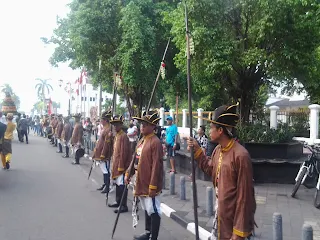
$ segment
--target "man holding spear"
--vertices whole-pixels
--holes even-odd
[[[138,142],[135,155],[137,159],[138,165],[136,171],[136,175],[134,193],[134,197],[139,197],[142,208],[145,212],[145,233],[139,236],[135,236],[134,239],[139,240],[157,240],[158,237],[161,219],[160,200],[160,194],[162,190],[163,166],[163,152],[162,145],[159,138],[153,133],[160,119],[157,113],[154,113],[149,115],[145,113],[141,118],[137,117],[132,118],[141,122],[141,128],[140,128],[143,138]],[[127,170],[125,180],[128,185],[130,181],[130,174]]]
[[[107,193],[109,192],[110,182],[110,161],[112,154],[112,144],[113,146],[111,127],[110,123],[111,115],[112,117],[111,112],[102,112],[101,119],[101,124],[103,125],[103,129],[100,136],[95,148],[92,159],[98,162],[101,170],[103,174],[103,182],[104,182],[101,187],[96,190],[103,191],[100,193]]]
[[[113,149],[112,166],[112,179],[115,180],[116,186],[116,201],[112,204],[108,204],[109,207],[114,208],[119,208],[114,211],[116,213],[121,213],[128,212],[127,201],[127,193],[125,183],[125,170],[129,167],[131,159],[130,143],[128,138],[126,134],[123,130],[123,116],[114,116],[110,122],[115,127],[116,133]],[[121,199],[124,192],[123,201]]]
[[[207,159],[201,148],[193,138],[189,138],[188,143],[188,147],[193,147],[194,158],[201,170],[212,177],[216,193],[216,198],[215,215],[212,234],[212,240],[218,239],[229,240],[239,240],[247,238],[252,235],[254,227],[254,215],[256,206],[253,183],[253,174],[251,160],[249,154],[245,148],[234,139],[233,130],[237,124],[239,117],[236,113],[237,105],[231,106],[222,106],[216,109],[214,119],[204,119],[210,122],[210,138],[219,144],[214,151],[211,158],[212,164]]]

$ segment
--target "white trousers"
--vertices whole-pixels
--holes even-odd
[[[156,213],[158,213],[159,217],[162,214],[160,206],[161,202],[160,196],[157,196],[152,198],[150,197],[139,197],[141,204],[142,209],[146,211],[147,211],[148,215],[151,216],[151,214]]]
[[[124,185],[125,183],[124,182],[125,174],[121,174],[123,175],[118,176],[115,180],[116,185],[121,186],[119,185]]]
[[[101,170],[103,174],[109,174],[109,170],[107,166],[108,163],[104,161],[97,161]]]

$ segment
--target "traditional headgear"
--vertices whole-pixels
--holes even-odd
[[[123,116],[115,115],[117,116],[112,117],[111,121],[110,122],[111,124],[115,124],[119,123],[123,124],[124,118],[123,120]]]
[[[158,113],[157,111],[150,111],[148,112],[143,112],[142,115],[141,119],[140,117],[133,117],[133,119],[143,122],[150,123],[148,124],[154,125],[156,126],[161,118],[159,118]]]
[[[76,113],[78,114],[74,114],[73,117],[75,118],[79,118],[80,119],[82,115],[80,114],[82,113]]]
[[[13,113],[7,113],[6,117],[8,120],[12,120],[13,118]]]
[[[110,111],[106,111],[101,114],[101,118],[105,120],[110,120],[112,117],[112,112]]]
[[[214,113],[214,116],[210,113],[208,118],[202,118],[201,116],[201,119],[208,121],[212,123],[217,124],[222,126],[235,128],[238,123],[239,119],[239,115],[235,112],[237,112],[237,108],[239,104],[238,102],[236,105],[226,106],[221,106],[216,109]]]

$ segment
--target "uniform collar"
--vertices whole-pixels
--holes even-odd
[[[221,151],[224,152],[228,152],[233,146],[235,142],[234,138],[233,140],[232,138],[225,148],[222,148],[221,146]]]

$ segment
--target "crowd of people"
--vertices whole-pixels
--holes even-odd
[[[169,159],[171,167],[170,172],[176,173],[175,162],[176,151],[180,149],[178,129],[173,122],[173,117],[167,117],[167,129],[163,128],[158,125],[160,119],[156,111],[145,112],[141,117],[133,117],[130,122],[129,128],[125,128],[123,116],[112,116],[111,112],[104,111],[97,122],[96,128],[89,118],[82,121],[81,114],[76,114],[72,117],[59,115],[47,115],[42,118],[36,117],[31,121],[25,114],[16,118],[19,142],[23,142],[25,137],[28,144],[28,138],[29,126],[37,135],[47,137],[52,145],[57,147],[57,153],[64,153],[63,157],[67,158],[73,153],[75,159],[72,163],[76,165],[80,164],[80,160],[88,149],[94,133],[97,139],[91,158],[94,164],[99,165],[102,173],[103,184],[96,190],[109,194],[112,180],[115,187],[115,201],[107,206],[115,208],[114,213],[128,213],[126,184],[134,183],[133,218],[137,217],[137,203],[140,202],[145,215],[145,233],[133,237],[137,240],[158,240],[161,219],[160,196],[162,190],[163,178],[164,145],[166,149],[166,155]],[[237,140],[234,133],[239,117],[236,113],[237,105],[228,106],[222,106],[215,111],[215,115],[205,120],[210,123],[209,140],[206,134],[206,127],[202,126],[198,129],[197,136],[187,138],[188,149],[193,151],[194,157],[194,164],[212,178],[216,193],[215,212],[212,235],[212,239],[230,239],[234,240],[251,238],[255,224],[254,217],[256,206],[254,195],[252,167],[250,157],[247,151]],[[2,162],[5,169],[9,169],[12,150],[13,133],[16,127],[12,114],[7,114],[5,123],[0,123],[0,149]],[[165,129],[165,141],[162,133]]]

